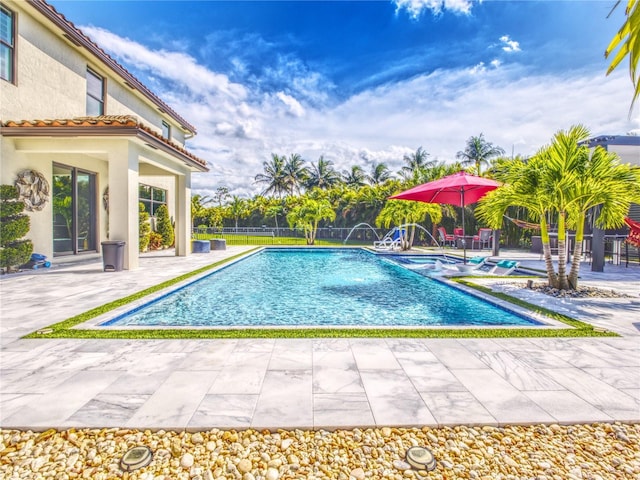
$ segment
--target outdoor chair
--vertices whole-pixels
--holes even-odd
[[[491,248],[492,234],[492,229],[486,228],[480,228],[477,235],[474,235],[472,241],[472,249],[475,248],[475,245],[478,244],[479,249],[487,248]]]
[[[452,235],[447,233],[445,228],[444,227],[440,227],[436,230],[438,230],[439,236],[441,242],[441,246],[447,246],[445,245],[454,246],[455,242],[455,235]]]
[[[403,229],[401,230],[396,227],[383,237],[383,239],[379,241],[374,241],[374,248],[377,250],[394,250],[397,248],[401,248],[402,244],[402,237],[406,235],[406,231]]]
[[[493,267],[489,271],[490,274],[497,275],[509,275],[519,267],[520,263],[516,261],[506,260],[501,260]]]

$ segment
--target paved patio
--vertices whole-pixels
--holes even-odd
[[[623,335],[615,338],[557,339],[304,339],[251,340],[29,340],[19,338],[32,331],[247,249],[233,246],[226,251],[180,258],[159,254],[142,255],[137,271],[103,273],[99,256],[89,262],[56,266],[49,270],[0,277],[0,427],[5,428],[123,427],[203,430],[213,428],[323,428],[473,424],[505,424],[640,421],[640,266],[605,266],[605,273],[591,273],[587,264],[582,269],[583,284],[625,291],[632,298],[560,300],[530,291],[518,291],[530,301],[560,310]],[[524,265],[541,268],[538,256],[502,252],[502,258],[518,258]],[[513,291],[512,281],[499,278],[484,281],[500,284],[495,287]]]

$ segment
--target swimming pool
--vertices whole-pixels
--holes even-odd
[[[320,326],[417,327],[452,325],[538,325],[535,321],[516,314],[461,291],[437,280],[424,276],[362,249],[265,249],[102,324],[102,326],[153,326],[204,327]]]

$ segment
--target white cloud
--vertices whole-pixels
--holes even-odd
[[[276,95],[278,99],[279,99],[287,106],[290,113],[291,114],[296,117],[300,117],[304,115],[305,111],[301,104],[293,97],[285,93],[280,91]]]
[[[443,10],[448,10],[455,13],[468,14],[470,13],[474,0],[393,0],[396,5],[396,11],[406,10],[411,17],[417,19],[426,10],[430,10],[435,15],[441,14]]]
[[[495,68],[499,68],[502,63],[499,59],[495,59],[490,62],[490,65],[494,67]]]
[[[636,114],[629,121],[628,110],[632,95],[632,84],[622,68],[606,78],[602,70],[566,72],[560,75],[536,75],[518,65],[502,65],[499,69],[480,64],[472,68],[438,71],[368,89],[337,104],[325,103],[320,105],[291,91],[262,92],[255,86],[240,85],[196,62],[194,58],[179,52],[152,50],[101,30],[99,43],[115,56],[152,77],[167,80],[154,83],[155,92],[197,128],[199,134],[186,145],[193,153],[210,162],[212,172],[193,175],[194,193],[212,194],[218,186],[227,186],[233,194],[250,195],[261,191],[252,181],[273,153],[283,154],[300,153],[306,160],[315,162],[320,155],[334,162],[337,170],[345,170],[358,163],[367,171],[372,163],[385,161],[394,172],[401,168],[403,156],[421,146],[435,158],[444,161],[454,161],[456,152],[463,149],[468,136],[484,133],[487,140],[515,154],[530,155],[549,141],[556,131],[580,122],[587,125],[594,134],[622,134],[640,128],[640,115]],[[179,58],[185,63],[178,69],[172,61]],[[313,72],[306,72],[305,78],[313,77]]]
[[[520,47],[519,42],[513,40],[508,36],[510,35],[505,35],[499,38],[502,43],[502,50],[509,53],[521,51]]]

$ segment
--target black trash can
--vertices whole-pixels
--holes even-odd
[[[101,242],[103,258],[103,267],[104,271],[122,271],[124,262],[124,249],[126,242],[124,241],[104,241]]]

